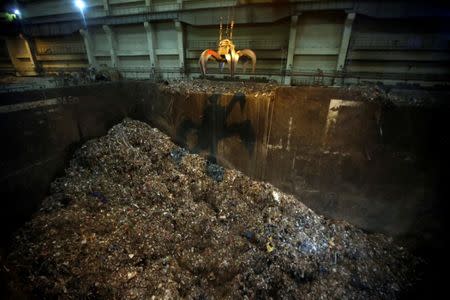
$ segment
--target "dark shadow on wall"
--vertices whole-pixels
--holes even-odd
[[[217,159],[217,147],[220,140],[233,136],[238,136],[250,155],[253,153],[256,139],[255,131],[249,119],[239,122],[231,123],[227,122],[234,107],[239,104],[241,115],[246,104],[246,96],[242,93],[236,93],[228,104],[225,106],[220,105],[220,94],[213,94],[208,99],[202,114],[200,124],[196,124],[193,120],[189,119],[183,120],[178,127],[176,131],[177,140],[183,145],[187,145],[187,139],[190,134],[196,134],[197,140],[192,150],[195,154],[203,151],[209,151],[209,160],[215,163]]]

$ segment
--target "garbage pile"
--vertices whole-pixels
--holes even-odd
[[[268,298],[327,299],[389,299],[396,298],[413,284],[416,260],[384,235],[367,234],[345,222],[332,221],[316,214],[294,197],[283,193],[269,184],[252,180],[238,171],[221,168],[173,144],[166,135],[144,123],[131,120],[125,120],[110,130],[106,136],[88,142],[77,151],[64,177],[58,179],[51,185],[51,195],[45,199],[40,210],[17,234],[12,251],[8,258],[8,270],[17,274],[9,285],[41,298],[171,299],[175,298],[216,299]]]
[[[279,85],[275,83],[261,83],[246,81],[218,81],[193,79],[179,79],[163,82],[165,83],[160,84],[160,89],[169,91],[170,92],[176,92],[184,94],[187,93],[230,94],[242,93],[245,94],[253,94],[257,93],[262,94],[273,94]]]
[[[350,93],[354,92],[358,94],[357,98],[362,101],[379,104],[387,107],[398,106],[407,106],[422,107],[435,105],[445,103],[442,98],[448,98],[438,93],[434,94],[426,90],[412,87],[408,89],[395,88],[388,86],[377,84],[365,84],[363,85],[348,85],[344,90]]]

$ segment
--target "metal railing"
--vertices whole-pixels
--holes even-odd
[[[253,74],[249,68],[245,74],[242,69],[236,70],[235,75],[236,80],[244,78],[248,78],[255,81],[276,79],[282,81],[285,76],[291,76],[291,81],[293,85],[327,85],[342,84],[348,80],[359,82],[389,80],[407,83],[417,81],[441,83],[446,83],[450,82],[450,74],[377,73],[378,72],[348,72],[309,70],[297,70],[289,71],[282,69],[258,68]],[[200,68],[196,67],[179,68],[179,67],[158,68],[142,67],[126,67],[118,69],[123,78],[141,80],[145,79],[154,81],[176,79],[191,77],[201,77],[201,73]],[[57,87],[89,84],[93,82],[88,69],[79,67],[71,68],[45,68],[45,73],[54,78],[54,85]],[[221,78],[230,79],[228,69],[221,70],[218,68],[208,68],[208,77],[213,78]],[[6,90],[11,91],[25,88],[29,89],[29,84],[23,87],[19,84],[14,86],[2,86],[3,93]],[[44,88],[38,85],[34,88]]]
[[[285,48],[287,48],[287,44],[286,41],[261,40],[252,40],[236,39],[232,39],[237,49],[238,50],[247,48],[255,50],[275,50]],[[218,40],[191,40],[187,42],[187,46],[188,50],[202,50],[210,48],[215,50],[218,46]]]
[[[292,76],[292,83],[314,85],[330,85],[342,82],[346,79],[352,79],[357,81],[374,80],[389,80],[406,82],[411,81],[438,82],[450,82],[450,74],[428,74],[388,73],[366,72],[346,72],[332,71],[302,70],[294,70],[290,72],[285,70],[267,68],[263,69],[259,68],[254,73],[249,69],[244,73],[242,69],[237,69],[235,73],[236,77],[243,76],[253,78],[283,78],[286,76]],[[196,75],[201,76],[201,70],[197,67],[190,67],[183,69],[175,68],[161,68],[152,70],[149,68],[124,68],[120,69],[121,74],[126,74],[125,78],[134,78],[138,79],[143,78],[153,79],[170,78],[182,78],[191,75]],[[208,76],[230,77],[229,72],[226,68],[222,70],[218,68],[208,68]]]
[[[154,4],[151,6],[141,6],[137,7],[119,8],[112,6],[111,8],[110,15],[115,16],[145,14],[157,12],[176,11],[180,9],[180,4]],[[107,13],[102,10],[95,10],[91,11],[88,11],[86,17],[91,18],[95,18],[106,17]]]
[[[37,47],[37,54],[40,55],[55,55],[76,54],[85,54],[86,52],[84,45],[80,44],[81,45],[77,45],[63,46],[61,45]]]
[[[411,35],[406,37],[398,38],[391,36],[371,36],[361,35],[355,37],[350,48],[353,50],[440,50],[444,51],[450,49],[450,40],[443,39],[441,36],[430,35],[426,36]]]

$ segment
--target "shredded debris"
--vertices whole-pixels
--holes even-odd
[[[445,92],[437,90],[433,92],[415,87],[403,88],[396,88],[392,86],[373,84],[366,84],[364,85],[350,85],[344,88],[348,92],[356,92],[360,94],[359,100],[378,104],[385,106],[398,106],[421,107],[446,104],[444,99],[448,99],[448,92]]]
[[[193,79],[180,79],[176,80],[173,80],[160,84],[160,89],[170,92],[187,93],[198,93],[221,94],[234,94],[238,93],[268,95],[274,93],[279,84],[275,83],[261,83],[249,81],[220,81]]]
[[[285,194],[269,184],[252,180],[238,171],[225,169],[210,163],[200,156],[190,154],[173,144],[166,135],[142,122],[126,120],[112,128],[106,136],[88,142],[77,151],[64,177],[58,179],[52,184],[50,196],[44,201],[40,210],[17,234],[12,251],[7,260],[7,268],[18,275],[10,284],[39,298],[83,299],[88,298],[126,299],[219,298],[240,299],[244,298],[351,299],[394,299],[413,284],[416,260],[385,235],[367,234],[345,222],[332,221],[316,214],[293,196]]]

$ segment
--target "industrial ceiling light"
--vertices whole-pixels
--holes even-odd
[[[86,6],[85,2],[82,0],[75,0],[75,4],[82,12],[83,10]]]
[[[84,13],[84,9],[86,6],[85,2],[82,0],[75,0],[74,2],[75,6],[79,9],[83,19],[84,27],[87,27],[86,19]]]
[[[11,11],[13,11],[11,15],[12,18],[15,19],[19,19],[20,21],[21,17],[21,13],[19,9],[15,8]]]

